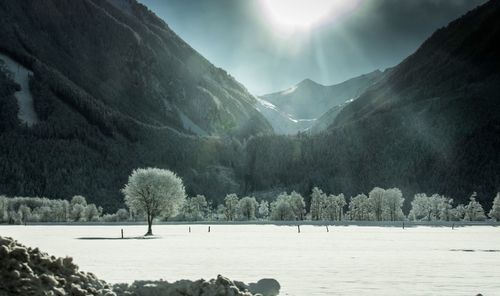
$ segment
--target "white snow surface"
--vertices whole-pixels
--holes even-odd
[[[33,98],[29,86],[29,78],[33,73],[9,57],[5,55],[0,53],[0,59],[4,61],[6,67],[9,71],[13,73],[12,79],[21,86],[21,90],[15,93],[19,108],[18,117],[20,120],[30,126],[37,123],[39,120],[34,108]]]
[[[274,278],[282,285],[281,295],[458,295],[471,296],[481,293],[485,295],[500,295],[500,227],[482,226],[457,227],[453,230],[448,227],[414,227],[404,229],[393,227],[330,226],[327,233],[324,226],[301,226],[301,233],[297,233],[297,226],[251,225],[211,225],[211,233],[207,233],[207,225],[153,225],[153,232],[160,238],[154,239],[106,239],[84,240],[76,238],[84,237],[118,238],[122,227],[127,237],[141,236],[147,228],[141,225],[105,226],[0,226],[0,235],[13,237],[28,246],[36,247],[55,256],[72,256],[83,271],[89,271],[109,282],[131,282],[136,279],[165,280],[212,278],[219,273],[234,279],[250,282],[263,278]]]

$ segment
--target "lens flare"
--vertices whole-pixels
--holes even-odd
[[[295,29],[305,29],[310,28],[339,16],[355,8],[361,0],[261,0],[261,3],[268,15],[275,24],[279,26]]]

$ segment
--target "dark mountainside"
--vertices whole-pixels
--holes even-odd
[[[266,104],[262,104],[260,109],[264,115],[273,126],[275,131],[280,134],[295,134],[299,131],[304,131],[316,125],[319,125],[313,130],[318,131],[325,129],[333,120],[332,116],[323,118],[319,123],[318,119],[324,115],[326,111],[337,106],[341,108],[347,101],[354,100],[368,88],[380,80],[383,75],[381,71],[377,70],[370,73],[353,78],[341,83],[327,86],[319,84],[309,79],[304,80],[296,85],[282,91],[261,96],[261,99],[272,104],[271,108],[266,108]]]
[[[333,125],[318,136],[301,135],[297,137],[271,136],[254,139],[247,147],[248,152],[246,180],[248,190],[264,191],[277,187],[309,192],[312,186],[319,186],[327,192],[344,192],[347,196],[370,191],[374,186],[389,187],[399,187],[407,198],[406,209],[414,193],[420,192],[445,194],[462,203],[476,190],[480,201],[489,209],[496,192],[500,190],[500,70],[500,1],[490,1],[434,33],[417,51],[388,73],[383,80],[370,88],[356,100],[340,112]]]
[[[167,25],[145,7],[133,0],[50,0],[46,1],[8,0],[0,2],[0,53],[8,56],[33,72],[30,83],[36,113],[40,119],[39,123],[28,127],[17,119],[18,107],[13,93],[19,89],[5,67],[0,73],[0,193],[10,195],[67,198],[79,193],[108,209],[114,209],[122,204],[121,188],[133,168],[148,166],[166,167],[175,171],[184,178],[189,193],[203,193],[212,198],[220,197],[227,192],[240,190],[236,175],[240,162],[241,141],[252,135],[271,133],[273,129],[255,108],[256,100],[247,90],[224,71],[212,65],[169,29]]]

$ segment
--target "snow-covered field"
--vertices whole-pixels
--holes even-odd
[[[122,227],[126,237],[139,236],[145,232],[145,225],[118,226],[0,226],[0,235],[13,237],[26,245],[34,247],[58,256],[72,256],[83,271],[89,271],[110,282],[130,282],[136,279],[164,279],[170,281],[182,279],[214,278],[219,274],[247,282],[254,282],[262,278],[276,278],[282,286],[282,295],[475,295],[479,293],[490,296],[500,295],[500,227],[482,226],[470,226],[451,229],[447,227],[417,227],[404,229],[393,227],[330,226],[330,232],[319,226],[302,226],[299,234],[296,226],[252,225],[211,225],[211,233],[207,232],[208,225],[192,225],[190,234],[187,225],[159,225],[152,227],[158,239],[77,239],[82,237],[107,238],[118,238]]]

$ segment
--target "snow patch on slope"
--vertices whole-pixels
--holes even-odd
[[[9,57],[5,55],[0,53],[0,60],[3,60],[6,67],[13,75],[12,77],[16,83],[17,83],[21,86],[21,90],[15,93],[19,108],[18,117],[21,121],[25,123],[29,126],[31,126],[39,122],[39,119],[35,111],[33,97],[30,90],[29,85],[29,77],[33,75],[32,72]]]

